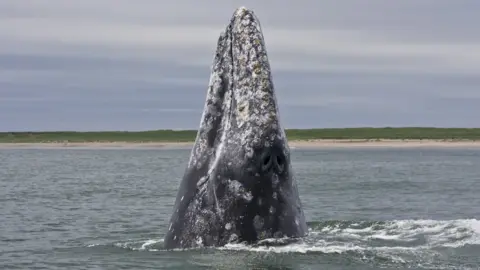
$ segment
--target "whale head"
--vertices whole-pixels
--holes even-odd
[[[281,125],[279,111],[272,75],[260,22],[253,11],[243,7],[236,10],[224,32],[219,37],[212,67],[205,105],[196,139],[177,197],[169,229],[165,238],[166,247],[218,246],[231,242],[246,242],[250,243],[267,238],[286,237],[300,237],[306,234],[306,223],[291,163],[290,151],[284,130]]]

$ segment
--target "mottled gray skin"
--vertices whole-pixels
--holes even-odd
[[[284,131],[280,124],[278,109],[270,67],[260,24],[253,12],[244,8],[238,8],[226,29],[219,38],[211,74],[205,106],[195,144],[176,198],[174,209],[164,243],[167,249],[209,246],[219,246],[232,242],[244,242],[251,243],[268,238],[291,237],[300,237],[306,235],[307,227],[290,161],[290,152]],[[267,173],[262,170],[265,153],[274,153],[278,156],[277,167],[283,169]]]

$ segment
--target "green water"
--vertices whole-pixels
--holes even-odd
[[[355,148],[350,149],[294,150],[292,158],[310,231],[309,236],[297,242],[278,247],[231,245],[222,248],[181,251],[162,251],[162,239],[167,227],[178,185],[189,156],[190,149],[88,149],[20,149],[0,150],[0,268],[7,269],[377,269],[478,269],[480,265],[480,150],[464,149],[381,149]]]

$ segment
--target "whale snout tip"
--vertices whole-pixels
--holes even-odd
[[[234,14],[234,17],[237,18],[241,19],[245,16],[249,14],[251,15],[253,14],[253,10],[249,9],[244,6],[240,6],[242,7],[237,8]]]
[[[236,9],[235,14],[236,16],[240,16],[244,14],[246,12],[250,10],[244,6],[240,6],[240,7]]]

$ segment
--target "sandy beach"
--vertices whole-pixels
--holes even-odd
[[[353,147],[462,147],[466,148],[473,147],[480,147],[480,141],[454,140],[450,141],[444,140],[333,140],[322,139],[318,140],[289,141],[290,148],[330,148]],[[109,148],[188,148],[192,147],[193,142],[47,142],[43,143],[0,143],[0,149],[31,148],[88,148],[92,149]]]

